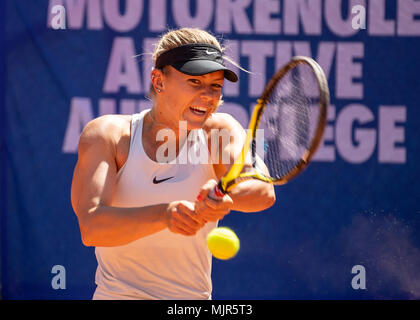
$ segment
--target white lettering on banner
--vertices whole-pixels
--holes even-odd
[[[204,29],[208,29],[213,17],[213,1],[203,0],[196,0],[195,2],[196,6],[195,15],[191,15],[190,0],[172,0],[172,9],[175,22],[177,26],[182,27],[192,27]]]
[[[290,35],[297,35],[300,33],[299,26],[301,25],[303,29],[303,33],[309,35],[321,35],[322,27],[322,18],[321,20],[322,11],[321,0],[284,0],[284,33]]]
[[[64,153],[76,153],[77,151],[80,135],[87,123],[97,117],[108,114],[131,114],[138,113],[146,109],[151,108],[151,102],[147,100],[140,100],[124,99],[120,101],[119,111],[116,107],[116,100],[107,98],[100,99],[98,108],[99,114],[94,115],[91,99],[84,97],[73,97],[71,101],[69,116],[63,142],[62,151]]]
[[[167,21],[166,17],[167,7],[167,1],[165,0],[152,0],[154,1],[149,1],[149,31],[154,32],[160,32],[166,29],[167,27]]]
[[[239,49],[240,42],[234,40],[224,41],[225,50],[224,55],[227,56],[234,61],[239,61],[240,59]],[[241,81],[239,76],[238,82],[225,81],[223,85],[223,95],[228,96],[239,96],[240,92],[240,85]],[[232,64],[228,61],[225,61],[227,67],[239,75],[239,68]]]
[[[305,56],[312,57],[319,63],[322,68],[327,79],[329,78],[331,66],[334,59],[334,55],[336,51],[335,48],[338,44],[331,42],[320,42],[318,46],[318,52],[316,56],[311,52],[311,47],[309,42],[305,41],[294,41],[293,44],[293,55],[301,55]],[[287,55],[288,59],[282,63],[283,65],[289,61],[291,57],[291,53]],[[351,82],[351,79],[348,80]]]
[[[364,43],[339,43],[337,46],[337,53],[336,82],[336,98],[354,98],[363,99],[363,86],[362,82],[354,83],[353,79],[362,78],[362,63],[353,61],[356,58],[364,58]]]
[[[281,23],[281,19],[272,17],[273,14],[278,14],[280,11],[280,1],[272,0],[254,0],[254,6],[255,8],[254,13],[254,17],[255,33],[260,34],[276,34],[280,33]]]
[[[378,162],[383,163],[401,164],[406,162],[406,151],[403,145],[405,141],[405,130],[403,125],[406,120],[406,106],[379,106],[378,128],[358,128],[355,124],[366,125],[374,121],[374,116],[371,110],[366,106],[357,104],[352,104],[342,108],[336,118],[336,107],[330,106],[328,110],[328,121],[322,141],[318,150],[314,156],[313,161],[332,162],[336,160],[335,147],[342,158],[351,163],[361,163],[370,159],[375,151],[378,135]],[[71,103],[70,112],[62,149],[62,153],[76,153],[80,134],[87,123],[97,117],[93,115],[92,107],[90,98],[74,97]],[[111,113],[128,114],[134,114],[151,107],[151,102],[146,100],[135,100],[125,99],[120,102],[120,110],[116,110],[116,101],[108,98],[99,99],[99,116]],[[231,114],[246,129],[250,117],[244,107],[234,103],[226,103],[218,111]],[[251,111],[255,105],[250,106]],[[401,144],[396,147],[396,143]]]
[[[291,42],[281,41],[277,42],[256,40],[244,40],[242,41],[230,41],[228,51],[234,60],[239,61],[238,55],[248,57],[248,67],[252,74],[248,76],[248,96],[253,97],[258,97],[262,91],[271,74],[267,74],[267,59],[274,58],[277,70],[295,55],[302,55],[312,57],[321,65],[328,80],[335,57],[336,61],[336,90],[335,97],[346,99],[363,99],[363,83],[354,81],[362,78],[362,66],[360,62],[353,60],[364,58],[364,44],[360,42],[319,42],[316,54],[312,53],[310,42],[304,41],[295,41]],[[143,38],[142,55],[136,56],[134,41],[131,37],[115,37],[113,44],[104,83],[104,93],[118,93],[123,87],[131,94],[140,94],[147,93],[150,85],[150,73],[153,67],[152,53],[153,45],[158,40],[154,38]],[[226,96],[239,96],[239,83],[233,83],[225,81],[223,93]],[[140,77],[140,65],[143,69]],[[237,71],[238,67],[231,67]]]
[[[354,8],[365,8],[369,19],[365,36],[420,36],[420,0],[395,0],[392,12],[385,0],[234,0],[216,0],[212,1],[196,0],[155,0],[147,2],[140,0],[49,0],[47,24],[52,30],[55,25],[52,8],[56,5],[64,6],[66,13],[65,20],[67,29],[79,29],[100,30],[107,27],[123,35],[114,38],[110,52],[102,89],[105,94],[120,94],[135,95],[131,98],[100,97],[94,102],[98,107],[92,108],[92,98],[76,97],[71,98],[69,115],[62,148],[64,153],[77,153],[78,138],[85,125],[95,117],[107,114],[133,114],[152,106],[150,101],[138,99],[140,95],[147,95],[150,85],[150,73],[153,67],[152,53],[158,38],[134,38],[125,34],[142,26],[141,33],[165,32],[171,20],[178,26],[191,26],[207,29],[211,26],[216,34],[236,33],[246,39],[239,40],[234,37],[224,43],[227,48],[225,54],[241,64],[253,74],[246,74],[226,61],[240,76],[238,83],[224,82],[223,98],[236,97],[245,94],[244,98],[255,98],[259,96],[272,73],[289,61],[292,56],[301,55],[312,57],[320,64],[328,79],[336,82],[330,85],[332,100],[351,99],[352,103],[336,109],[333,105],[329,107],[328,120],[323,140],[313,160],[331,162],[338,157],[350,163],[361,163],[370,160],[377,150],[378,163],[406,163],[405,134],[406,106],[380,106],[374,109],[360,104],[364,97],[363,66],[365,51],[363,42],[333,41],[319,41],[324,27],[340,39],[354,36],[361,30],[352,28],[355,16]],[[245,128],[248,124],[249,111],[238,103],[228,101],[218,109],[233,115]],[[278,41],[280,34],[295,36],[302,35],[312,36],[306,41]],[[362,27],[362,17],[356,17],[356,25]],[[253,35],[254,39],[247,39],[242,35]]]
[[[368,31],[369,35],[384,36],[391,36],[395,35],[395,22],[391,20],[385,20],[385,0],[369,0],[369,20],[368,18],[369,26]]]
[[[341,129],[336,131],[337,149],[343,159],[351,163],[361,163],[367,161],[373,153],[376,141],[376,133],[375,129],[360,128],[356,128],[353,130],[354,123],[357,122],[363,125],[374,120],[374,117],[371,110],[361,105],[355,105],[351,105],[341,111],[337,117],[336,126]],[[353,136],[356,143],[355,145],[353,142]]]
[[[315,60],[317,61],[323,70],[325,75],[327,79],[330,77],[331,68],[334,58],[334,56],[336,52],[336,44],[333,42],[321,42],[318,48],[318,52]],[[313,56],[312,54],[309,56]]]
[[[101,7],[102,1],[98,0],[50,0],[49,7],[56,5],[62,5],[66,8],[67,20],[69,29],[82,29],[84,26],[85,16],[87,15],[86,23],[87,29],[93,30],[98,30],[103,29],[103,24]],[[50,21],[52,16],[48,15],[48,27],[51,27]]]
[[[357,128],[355,124],[367,125],[374,121],[374,116],[371,110],[367,106],[351,104],[341,109],[337,116],[335,127],[332,122],[336,119],[336,110],[334,106],[330,106],[328,110],[328,121],[321,144],[317,152],[314,156],[314,161],[335,161],[335,145],[341,157],[345,160],[351,163],[361,163],[369,160],[375,150],[376,144],[378,144],[378,163],[386,163],[401,164],[406,163],[406,148],[402,145],[405,141],[405,129],[403,125],[406,120],[406,106],[379,106],[378,119],[378,128]],[[401,146],[394,146],[398,142]]]
[[[61,29],[66,29],[66,15],[64,6],[60,5],[54,5],[51,10],[51,14],[54,15],[51,21],[51,26],[54,30]]]
[[[125,10],[124,14],[121,14],[120,1],[118,0],[107,0],[103,2],[104,16],[109,26],[114,30],[120,32],[127,32],[133,29],[140,23],[143,12],[143,1],[133,0],[125,0]]]
[[[136,54],[133,39],[129,37],[115,37],[113,43],[105,80],[103,91],[109,93],[118,93],[121,87],[125,87],[128,93],[135,94],[143,93],[140,78],[137,61],[134,57]]]
[[[89,121],[93,119],[93,114],[92,109],[91,102],[90,98],[73,97],[70,106],[69,119],[67,123],[67,127],[65,133],[62,149],[62,153],[73,153],[77,152],[78,145],[78,141],[81,133],[83,129]]]
[[[117,100],[110,98],[103,98],[99,100],[99,113],[98,111],[99,116],[110,114],[118,114],[131,115],[135,113],[141,112],[141,111],[146,109],[151,108],[151,101],[147,100],[143,100],[123,99],[119,100],[119,110],[117,110]]]
[[[215,0],[211,1],[195,0],[197,12],[190,15],[191,9],[191,1],[183,0],[172,0],[169,6],[169,0],[154,0],[148,2],[148,32],[162,32],[166,30],[171,16],[178,26],[191,25],[207,28],[213,24],[216,33],[227,33],[273,35],[321,35],[323,22],[330,31],[339,37],[350,37],[361,31],[352,27],[352,21],[354,17],[350,10],[358,6],[366,7],[368,2],[367,15],[369,16],[367,30],[368,35],[376,36],[395,35],[395,25],[397,25],[397,36],[420,36],[420,21],[416,18],[420,13],[420,2],[416,0],[396,0],[396,10],[392,12],[393,16],[386,12],[386,0],[282,0]],[[100,30],[104,28],[104,23],[113,30],[119,32],[128,32],[133,30],[143,21],[145,2],[142,0],[124,0],[125,8],[123,15],[120,10],[121,0],[50,0],[47,15],[47,26],[51,29],[51,22],[54,16],[51,12],[51,8],[56,5],[61,5],[65,7],[69,29],[79,29]],[[342,11],[343,5],[347,10],[347,14],[343,18]]]
[[[325,20],[327,25],[332,32],[339,36],[344,37],[349,37],[355,35],[359,30],[352,29],[352,18],[351,11],[354,6],[359,5],[366,7],[364,0],[349,0],[345,2],[348,4],[348,10],[347,19],[343,18],[341,13],[343,2],[342,0],[324,0],[325,12]]]
[[[357,99],[363,98],[363,83],[354,81],[362,78],[362,63],[354,60],[364,58],[364,44],[360,42],[319,42],[316,55],[311,50],[311,43],[307,41],[278,41],[244,40],[242,41],[228,42],[234,44],[233,48],[236,55],[248,57],[248,69],[253,73],[248,78],[248,96],[253,97],[258,97],[262,92],[269,77],[267,65],[267,59],[274,58],[276,69],[280,69],[283,65],[289,61],[292,56],[299,55],[314,57],[323,69],[327,79],[330,77],[331,68],[335,58],[336,62],[335,90],[336,89],[335,97],[348,99],[352,98]],[[227,96],[239,96],[239,85],[234,83],[225,82],[224,94]],[[143,74],[150,78],[150,72],[148,71]]]
[[[289,62],[292,57],[292,42],[288,41],[279,41],[276,43],[275,64],[275,69],[278,70],[288,62]]]
[[[324,130],[324,134],[321,142],[316,153],[314,154],[313,161],[319,161],[332,162],[336,160],[335,150],[334,146],[330,144],[334,141],[334,127],[329,123],[335,119],[336,115],[336,109],[334,105],[329,105],[327,113],[327,124]],[[331,143],[327,145],[326,142]]]
[[[274,54],[274,49],[273,42],[269,41],[265,42],[262,46],[260,41],[242,41],[241,53],[244,55],[249,57],[249,68],[252,73],[249,77],[249,81],[248,92],[249,96],[255,97],[261,95],[264,88],[267,76],[266,75],[266,62],[268,57],[272,57]]]
[[[396,122],[403,123],[406,121],[406,110],[405,106],[381,106],[379,109],[379,139],[378,144],[379,150],[378,154],[379,162],[394,163],[406,163],[406,151],[404,147],[399,147],[395,146],[395,143],[404,143],[405,137],[404,127],[400,126],[396,126]]]
[[[352,28],[356,30],[359,29],[366,29],[366,10],[364,6],[361,5],[357,5],[352,8],[352,13],[356,15],[352,18]]]
[[[398,17],[398,35],[405,36],[420,36],[420,20],[415,18],[420,15],[420,1],[416,0],[398,0],[397,12],[398,12],[397,19]]]
[[[105,115],[108,114],[113,114],[117,113],[116,110],[116,104],[115,99],[106,98],[102,98],[99,105],[99,116]]]
[[[218,33],[231,33],[234,31],[240,34],[251,34],[253,30],[252,29],[246,10],[251,3],[251,0],[216,0],[215,21],[215,31]]]
[[[146,109],[150,109],[152,106],[152,102],[149,100],[143,100],[145,99],[140,100],[122,99],[120,105],[120,112],[118,113],[122,114],[131,115],[135,113],[138,113]]]

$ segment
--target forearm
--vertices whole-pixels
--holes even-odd
[[[87,246],[96,246],[107,247],[124,245],[133,241],[160,231],[166,228],[164,213],[168,204],[159,204],[157,205],[143,207],[125,208],[106,206],[98,206],[92,209],[79,221],[83,243]]]
[[[275,201],[275,194],[273,185],[268,183],[256,180],[249,180],[238,184],[233,188],[229,194],[233,201],[233,206],[232,210],[246,212],[256,212],[261,211],[267,209],[273,205]]]

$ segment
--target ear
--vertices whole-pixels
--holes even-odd
[[[151,81],[152,85],[155,90],[155,92],[159,92],[158,93],[162,92],[163,88],[163,81],[164,75],[162,71],[158,69],[154,69],[151,73]]]

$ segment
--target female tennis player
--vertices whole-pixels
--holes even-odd
[[[234,158],[242,148],[245,131],[231,115],[215,112],[221,103],[223,80],[237,81],[238,76],[224,65],[223,49],[215,37],[199,29],[184,28],[165,33],[156,45],[154,55],[155,68],[151,73],[151,86],[152,108],[131,116],[123,115],[108,115],[97,118],[87,124],[80,137],[77,162],[74,172],[71,194],[72,206],[78,218],[82,240],[85,246],[94,246],[98,264],[95,280],[97,287],[92,299],[211,299],[212,288],[211,277],[211,255],[206,244],[206,236],[230,210],[249,212],[261,211],[271,206],[275,200],[273,185],[255,180],[250,180],[240,184],[218,202],[207,196],[219,179],[229,168]],[[230,139],[213,150],[211,146],[212,133],[224,130],[230,133]],[[193,161],[191,155],[202,153],[207,150],[210,161]],[[227,154],[229,161],[216,161]],[[171,153],[169,145],[176,146]],[[187,134],[182,133],[183,126]],[[247,165],[245,171],[252,167]],[[167,161],[161,161],[163,156]]]

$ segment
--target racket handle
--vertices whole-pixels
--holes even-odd
[[[216,201],[220,201],[223,197],[224,195],[223,191],[219,188],[219,185],[217,185],[212,189],[211,189],[208,195],[209,198]]]

